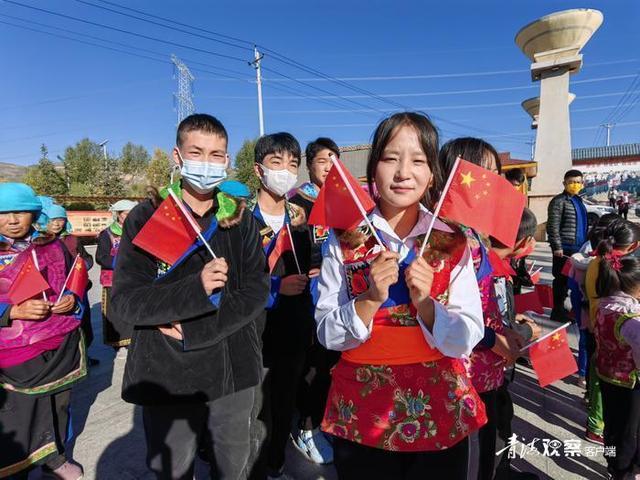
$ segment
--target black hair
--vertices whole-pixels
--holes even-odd
[[[222,123],[216,118],[208,114],[192,114],[181,121],[178,127],[176,137],[176,146],[181,147],[184,139],[184,135],[192,131],[201,131],[205,133],[217,135],[223,138],[228,142],[228,135],[226,130]]]
[[[334,153],[338,158],[340,154],[339,148],[335,142],[331,139],[326,137],[320,137],[315,140],[309,143],[306,147],[305,151],[306,163],[308,169],[313,161],[320,151],[327,149]]]
[[[526,181],[526,177],[523,170],[520,168],[513,168],[515,169],[510,169],[505,172],[505,177],[508,181],[512,182],[514,181],[519,183],[522,184]]]
[[[596,250],[600,241],[609,236],[607,232],[609,226],[615,222],[623,220],[620,216],[615,213],[608,213],[601,216],[596,223],[591,229],[588,235],[588,237],[592,250]]]
[[[566,178],[577,177],[583,177],[583,173],[579,170],[575,169],[571,169],[566,172],[564,176],[564,180],[568,179]]]
[[[608,224],[604,231],[600,234],[602,238],[598,244],[596,250],[597,255],[602,257],[614,251],[626,248],[636,242],[640,242],[640,226],[630,221],[618,217]]]
[[[299,143],[294,136],[287,132],[278,132],[278,133],[261,136],[256,143],[254,150],[255,156],[255,162],[261,164],[267,155],[288,153],[299,160],[301,156],[301,148]]]
[[[487,169],[489,167],[486,156],[488,152],[494,157],[498,172],[501,173],[502,169],[501,161],[498,153],[492,145],[482,139],[470,137],[461,137],[449,141],[442,146],[439,153],[439,163],[441,164],[445,178],[447,178],[453,167],[458,156],[469,162]]]
[[[536,216],[530,208],[525,207],[522,213],[518,230],[516,237],[516,243],[527,238],[535,236],[536,230],[538,225]],[[507,246],[493,237],[490,237],[491,245],[497,248],[506,248]]]
[[[610,296],[620,291],[630,295],[634,294],[640,285],[640,258],[632,255],[627,255],[616,258],[611,258],[605,257],[601,259],[596,284],[596,292],[599,297],[605,297]]]
[[[426,207],[432,208],[444,184],[444,176],[438,158],[439,137],[435,126],[426,114],[415,112],[403,112],[394,114],[380,122],[374,133],[372,143],[367,162],[366,173],[369,192],[374,192],[374,179],[377,165],[382,157],[384,150],[399,128],[403,126],[412,126],[417,133],[421,147],[426,156],[432,177],[431,185],[426,189],[423,201]]]

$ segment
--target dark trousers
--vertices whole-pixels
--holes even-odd
[[[340,438],[334,436],[334,463],[340,480],[358,480],[362,479],[373,480],[423,480],[427,478],[454,480],[467,480],[469,453],[468,437],[446,450],[423,452],[395,452],[366,446]]]
[[[620,387],[601,380],[600,385],[602,396],[604,420],[604,441],[606,446],[615,447],[615,456],[607,456],[609,471],[617,478],[621,478],[624,473],[632,471],[634,465],[640,465],[640,444],[639,440],[640,430],[640,384],[633,389]]]
[[[195,457],[199,448],[205,452],[211,461],[211,474],[214,478],[233,480],[240,479],[249,455],[249,420],[254,398],[254,388],[249,388],[207,403],[149,406],[142,406],[144,428],[147,446],[147,464],[160,480],[184,480],[193,478]]]
[[[497,390],[492,390],[479,394],[485,406],[487,417],[487,423],[479,429],[478,433],[479,451],[479,461],[478,480],[492,480],[495,472],[497,431],[498,423],[497,396]]]
[[[496,452],[502,450],[507,446],[512,435],[512,421],[514,417],[514,411],[513,402],[509,390],[509,381],[505,379],[504,384],[496,390],[497,435],[496,448]],[[510,459],[507,451],[504,451],[501,457],[495,457],[498,464],[496,468],[495,480],[508,480],[510,473]]]
[[[565,312],[564,303],[568,293],[568,280],[566,276],[561,273],[562,270],[567,259],[566,257],[558,257],[554,255],[552,258],[552,270],[553,280],[552,284],[553,298],[553,312],[560,314]],[[570,255],[574,252],[565,252],[565,255]]]
[[[323,418],[328,394],[331,383],[331,370],[340,358],[340,352],[328,350],[316,341],[310,350],[302,377],[299,385],[298,394],[298,408],[300,415],[300,423],[299,428],[307,430],[309,425],[314,429],[319,427]]]

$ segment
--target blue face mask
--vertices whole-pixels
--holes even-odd
[[[181,175],[184,180],[199,193],[204,194],[211,193],[217,185],[227,177],[227,166],[226,161],[224,164],[198,161],[189,159],[184,159],[178,150],[178,154],[183,162],[181,169]]]

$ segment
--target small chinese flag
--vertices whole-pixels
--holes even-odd
[[[565,258],[565,260],[563,266],[561,270],[561,274],[567,277],[571,276],[573,264],[572,263],[571,258]]]
[[[69,274],[66,286],[66,290],[70,291],[80,298],[83,298],[89,281],[88,271],[85,263],[83,259],[77,256],[72,268]]]
[[[186,216],[177,205],[172,196],[168,196],[158,207],[133,240],[134,244],[168,264],[173,265],[195,241],[197,233],[191,225]]]
[[[13,305],[18,305],[31,298],[49,289],[49,285],[42,275],[38,270],[35,265],[31,255],[28,256],[21,269],[7,293],[7,297]]]
[[[552,287],[548,285],[537,284],[534,288],[535,291],[538,295],[541,303],[543,307],[549,308],[553,308],[553,294]]]
[[[508,260],[503,259],[499,257],[499,255],[492,248],[489,252],[489,261],[493,269],[492,277],[504,277],[508,279],[516,275],[516,273],[511,266]]]
[[[528,293],[514,295],[514,306],[516,314],[521,314],[528,311],[532,311],[540,314],[544,314],[544,310],[537,292],[533,291]]]
[[[556,381],[574,373],[578,370],[575,358],[569,347],[567,336],[566,326],[551,335],[533,344],[530,348],[530,358],[534,369],[537,375],[540,386],[544,387]]]
[[[276,265],[281,256],[287,251],[293,251],[294,249],[292,239],[286,226],[286,225],[282,227],[277,236],[272,249],[268,256],[269,269],[272,273]]]
[[[351,229],[358,225],[363,219],[363,212],[369,213],[376,206],[369,195],[344,166],[340,164],[338,159],[334,159],[334,164],[329,172],[324,184],[320,191],[309,216],[308,224],[317,225],[345,230]],[[341,178],[340,169],[346,181]],[[350,187],[347,186],[347,181]]]
[[[472,228],[484,234],[492,236],[508,247],[514,247],[521,217],[527,198],[519,192],[505,179],[481,167],[461,159],[456,169],[452,172],[451,184],[442,202],[440,216],[455,221]]]

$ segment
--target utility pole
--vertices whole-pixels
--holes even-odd
[[[254,60],[248,64],[253,65],[256,71],[256,78],[258,101],[259,129],[260,136],[263,136],[265,132],[264,127],[263,105],[262,94],[261,60],[265,56],[260,53],[254,44]]]
[[[193,94],[192,83],[195,79],[188,67],[173,54],[170,57],[174,65],[174,70],[176,73],[178,90],[174,95],[174,101],[176,106],[177,116],[177,125],[185,118],[195,112],[195,108],[193,100]]]
[[[607,123],[600,125],[603,127],[607,130],[606,146],[610,146],[611,136],[611,131],[615,126],[617,124],[613,123]]]
[[[535,140],[532,140],[525,142],[530,145],[531,149],[531,160],[534,160],[535,156]]]
[[[99,145],[103,150],[103,156],[106,162],[107,157],[107,153],[106,146],[109,140],[107,140],[109,139],[105,140],[101,143]]]

